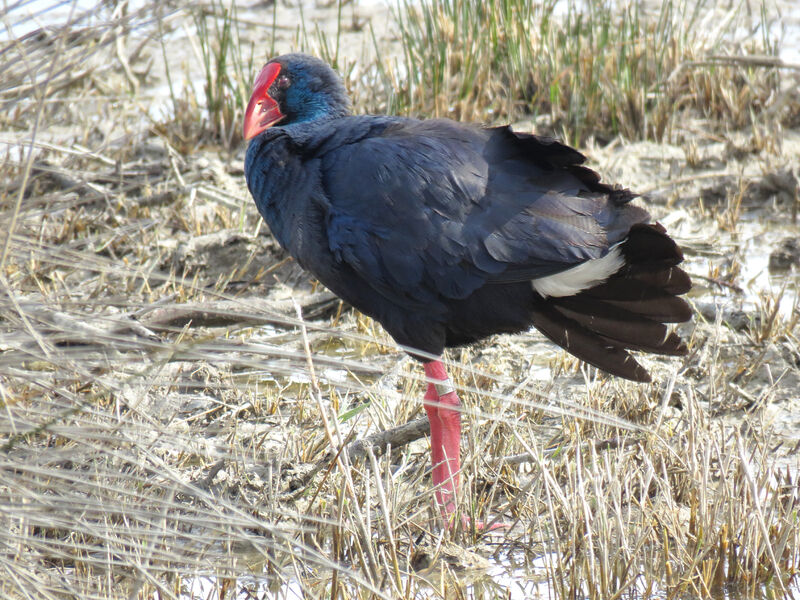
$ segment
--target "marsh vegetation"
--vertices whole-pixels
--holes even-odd
[[[678,0],[652,4],[566,1],[410,2],[212,3],[15,3],[0,9],[0,470],[0,592],[7,598],[607,598],[783,597],[799,591],[800,302],[799,297],[800,66],[782,59],[779,23],[800,32],[800,16],[791,4]],[[303,49],[331,61],[344,76],[358,111],[506,123],[578,144],[604,178],[635,189],[685,249],[697,318],[679,329],[691,348],[687,359],[643,359],[656,378],[650,386],[610,379],[557,350],[536,332],[497,338],[447,356],[466,408],[462,508],[476,520],[507,522],[511,527],[485,535],[472,530],[443,531],[431,506],[427,441],[421,424],[422,372],[375,323],[342,304],[289,260],[262,224],[244,185],[240,126],[252,76],[270,54]],[[409,438],[390,447],[352,444],[411,422]]]

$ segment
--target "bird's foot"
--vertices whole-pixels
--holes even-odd
[[[466,516],[462,516],[461,520],[463,531],[469,531],[474,528],[474,531],[478,533],[485,533],[511,529],[511,525],[505,522],[493,520],[489,522],[480,521],[475,521],[474,524],[470,518]]]
[[[469,532],[473,531],[482,534],[511,529],[511,525],[498,519],[494,519],[489,521],[477,520],[473,521],[470,517],[462,513],[451,503],[448,507],[444,507],[439,503],[439,507],[445,528],[451,532],[456,528],[456,524],[460,523],[460,531]]]

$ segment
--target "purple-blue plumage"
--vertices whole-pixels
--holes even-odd
[[[266,129],[256,125],[261,116],[251,99],[245,130],[257,132],[246,153],[246,180],[259,210],[279,242],[328,288],[358,309],[380,321],[399,344],[438,356],[446,346],[470,343],[494,333],[519,331],[534,326],[572,353],[605,370],[634,380],[648,380],[647,372],[626,352],[630,348],[675,355],[686,351],[680,341],[663,323],[687,320],[691,311],[678,296],[689,290],[689,278],[676,266],[682,259],[681,252],[660,226],[648,224],[648,212],[630,203],[634,194],[602,184],[579,152],[550,139],[517,133],[506,127],[487,129],[446,120],[421,120],[374,116],[349,116],[349,104],[340,81],[326,64],[305,55],[286,55],[270,61],[281,68],[269,72],[263,95],[270,101]],[[587,263],[610,269],[595,281],[575,267]],[[563,272],[555,288],[531,283]],[[576,287],[572,293],[546,295],[542,290]]]

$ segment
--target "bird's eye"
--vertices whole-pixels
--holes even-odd
[[[290,85],[290,81],[288,77],[284,75],[282,75],[277,79],[277,84],[278,88],[283,90],[287,89]]]

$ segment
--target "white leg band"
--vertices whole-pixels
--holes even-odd
[[[441,398],[441,396],[455,391],[455,388],[449,378],[444,380],[434,380],[433,382],[437,393]]]

